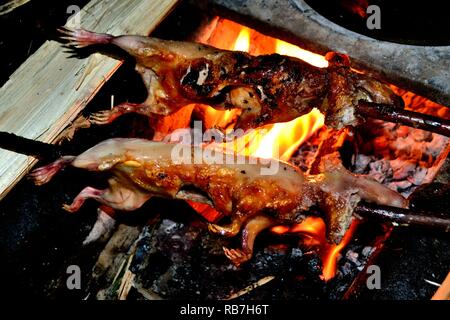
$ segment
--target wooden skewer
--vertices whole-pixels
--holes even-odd
[[[357,111],[359,115],[396,123],[440,134],[445,136],[450,137],[450,121],[436,117],[420,113],[402,109],[388,104],[381,104],[359,100]]]
[[[409,209],[405,209],[366,203],[361,201],[355,209],[355,213],[361,216],[368,216],[396,223],[402,225],[407,225],[424,226],[445,231],[446,232],[450,231],[450,219],[444,217],[436,216],[436,214],[425,212],[415,212]]]

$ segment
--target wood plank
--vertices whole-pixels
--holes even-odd
[[[61,131],[74,119],[121,64],[121,62],[99,54],[95,54],[85,59],[69,58],[69,54],[64,52],[62,45],[54,41],[47,41],[15,71],[8,81],[0,90],[0,131],[11,132],[21,136],[46,142],[53,142]],[[77,21],[81,22],[81,27],[98,32],[106,32],[114,35],[127,34],[148,35],[170,11],[178,0],[92,0],[79,12],[70,19],[66,25],[71,27]],[[21,155],[0,149],[0,200],[24,176],[35,162],[34,158]]]

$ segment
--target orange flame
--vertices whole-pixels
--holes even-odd
[[[253,131],[251,133],[239,138],[235,142],[237,146],[245,146],[245,149],[236,150],[236,152],[245,155],[249,155],[262,158],[270,158],[279,159],[284,161],[288,161],[301,144],[305,141],[320,128],[324,125],[324,117],[317,109],[313,109],[310,113],[297,118],[289,122],[283,123],[278,123],[264,126]]]
[[[336,271],[337,259],[340,252],[351,240],[358,224],[358,220],[354,220],[345,234],[341,242],[337,245],[330,245],[324,250],[322,254],[323,268],[323,274],[322,276],[325,281],[327,281],[335,276]]]
[[[313,109],[311,112],[286,123],[278,123],[264,126],[248,133],[234,140],[230,148],[230,143],[217,144],[212,147],[227,151],[264,158],[274,158],[286,161],[289,160],[298,147],[324,125],[324,117],[317,109]],[[298,58],[318,67],[327,67],[328,63],[324,57],[281,40],[266,36],[256,31],[225,19],[214,19],[213,23],[215,27],[211,33],[208,27],[208,36],[200,35],[199,41],[222,49],[244,51],[254,55],[277,53]],[[356,225],[354,222],[339,245],[329,244],[326,239],[326,227],[324,221],[317,217],[308,217],[302,223],[291,226],[277,226],[271,229],[275,233],[281,234],[288,233],[297,233],[303,235],[305,244],[318,247],[323,261],[323,279],[326,281],[334,277],[336,270],[336,262],[340,252],[350,241]],[[240,110],[236,109],[221,111],[206,106],[204,112],[206,128],[218,127],[225,128],[232,128],[228,125],[239,114]],[[214,221],[221,216],[218,212],[206,205],[190,204],[210,221]]]
[[[321,257],[323,262],[322,279],[327,281],[333,278],[336,273],[336,267],[340,252],[350,242],[357,227],[358,221],[354,220],[345,234],[342,240],[339,244],[328,244],[326,237],[326,226],[323,220],[318,217],[307,217],[302,223],[291,226],[277,226],[272,228],[271,231],[278,234],[293,233],[297,233],[302,235],[308,240],[304,242],[310,246],[318,246]]]
[[[287,161],[303,142],[305,141],[319,129],[324,125],[324,117],[318,110],[314,109],[310,113],[297,118],[289,122],[267,125],[257,129],[248,134],[233,141],[233,146],[226,144],[222,145],[223,150],[241,154],[264,158],[273,158]],[[275,52],[296,57],[319,67],[326,67],[328,63],[323,56],[310,52],[283,41],[266,36],[261,34],[256,31],[227,20],[221,19],[220,23],[215,22],[221,30],[214,31],[221,35],[220,38],[210,35],[209,39],[201,39],[207,44],[220,47],[224,49],[229,49],[248,52],[251,54],[269,54]],[[227,128],[231,119],[235,118],[239,110],[228,110],[222,111],[207,107],[205,114],[206,121],[205,126],[207,128],[216,127]],[[228,33],[235,37],[234,43],[226,38],[226,32],[227,28],[231,31]],[[257,45],[251,42],[251,38],[258,41]],[[227,43],[230,47],[224,48]],[[263,45],[266,43],[270,45]]]
[[[324,56],[305,50],[299,47],[289,43],[283,41],[276,38],[276,52],[280,54],[295,57],[300,59],[308,63],[317,67],[323,68],[328,66],[328,62]]]
[[[249,52],[250,44],[250,30],[243,26],[237,38],[233,47],[233,50],[238,51],[240,51]]]

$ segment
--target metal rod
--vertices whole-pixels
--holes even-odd
[[[446,232],[450,231],[450,218],[441,217],[436,215],[436,213],[422,212],[424,211],[416,212],[409,209],[405,209],[387,206],[378,205],[364,202],[360,202],[355,209],[355,213],[361,216],[371,217],[380,219],[384,221],[388,221],[397,223],[401,225],[407,225],[424,226],[445,231]]]
[[[450,137],[450,121],[433,116],[407,110],[401,109],[392,105],[386,104],[381,104],[359,100],[357,111],[360,115],[396,123],[440,134],[445,136]]]

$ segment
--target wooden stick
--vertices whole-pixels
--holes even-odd
[[[432,300],[450,300],[450,271],[447,276],[434,295],[433,294]]]
[[[230,295],[229,297],[223,299],[226,300],[232,300],[237,298],[243,295],[247,294],[253,290],[275,279],[275,276],[267,276],[250,285],[242,289],[237,292]]]
[[[450,121],[436,117],[412,111],[401,109],[392,105],[384,104],[380,104],[359,100],[357,111],[361,116],[365,116],[391,122],[397,123],[415,128],[437,133],[445,136],[450,137]]]
[[[411,210],[387,206],[366,203],[361,201],[355,209],[354,213],[363,216],[368,216],[380,219],[384,221],[388,221],[403,225],[423,226],[442,230],[446,232],[450,231],[450,219],[436,216],[436,214],[425,212],[415,212]]]
[[[70,58],[61,44],[54,41],[47,41],[15,71],[0,90],[0,131],[10,132],[24,137],[50,143],[54,141],[66,126],[77,117],[79,113],[93,97],[96,93],[122,63],[105,55],[94,54],[85,59]],[[115,35],[128,34],[148,35],[170,11],[178,0],[160,0],[156,1],[144,0],[91,0],[84,8],[67,22],[67,26],[73,26],[80,22],[80,27],[99,32],[107,32]],[[7,151],[0,150],[0,200],[27,173],[36,160],[26,156]]]

